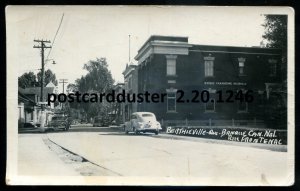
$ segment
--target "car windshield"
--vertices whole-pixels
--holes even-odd
[[[155,115],[151,114],[142,114],[141,117],[143,121],[156,121]]]

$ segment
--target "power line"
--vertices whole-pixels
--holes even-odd
[[[60,23],[57,30],[53,40],[52,43],[51,47],[53,47],[53,45],[55,41],[57,35],[61,26],[64,16],[64,12],[61,18]],[[52,48],[51,48],[48,54],[46,59],[48,59],[49,56],[51,52]]]

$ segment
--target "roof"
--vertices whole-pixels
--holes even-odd
[[[134,71],[137,66],[138,65],[132,64],[129,65],[127,64],[125,69],[122,73],[124,76],[125,77],[133,71]]]
[[[160,46],[160,47],[164,46],[173,47],[188,48],[188,53],[195,52],[220,53],[227,53],[231,54],[232,53],[243,54],[266,55],[279,56],[282,54],[280,49],[274,48],[251,47],[233,46],[208,45],[196,44],[194,44],[188,43],[188,37],[172,36],[167,36],[151,35],[141,47],[138,51],[138,54],[134,58],[140,62],[138,63],[143,62],[139,60],[145,56],[145,52],[150,51],[150,54],[156,54],[152,52],[154,51],[147,50],[152,46]]]
[[[56,87],[51,80],[46,86],[47,87]]]
[[[19,90],[21,93],[26,95],[27,94],[34,94],[40,97],[41,97],[41,87],[29,87],[31,88],[27,88],[23,89],[24,88],[19,88]],[[54,93],[54,87],[44,87],[43,89],[45,90],[43,91],[44,95],[44,96],[42,97],[47,98],[48,94]]]
[[[19,91],[18,92],[18,101],[21,102],[22,102],[27,104],[36,105],[35,101],[31,99]]]
[[[123,83],[118,83],[114,85],[113,88],[114,89],[123,89],[123,88],[125,84]]]
[[[189,48],[189,51],[196,51],[207,52],[226,53],[237,53],[256,54],[262,54],[279,55],[281,54],[281,50],[276,48],[270,48],[252,47],[246,47],[232,46],[228,46],[210,45],[203,45],[193,44],[192,47]]]

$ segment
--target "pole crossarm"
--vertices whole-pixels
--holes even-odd
[[[53,48],[50,46],[44,46],[46,45],[42,46],[38,46],[34,45],[33,48]]]
[[[38,42],[51,43],[49,40],[38,40],[34,39],[34,42]]]

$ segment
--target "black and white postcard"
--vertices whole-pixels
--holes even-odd
[[[6,184],[11,185],[116,185],[233,186],[288,186],[294,183],[295,128],[294,121],[294,10],[289,7],[232,7],[178,6],[6,6],[7,60],[7,163]]]

